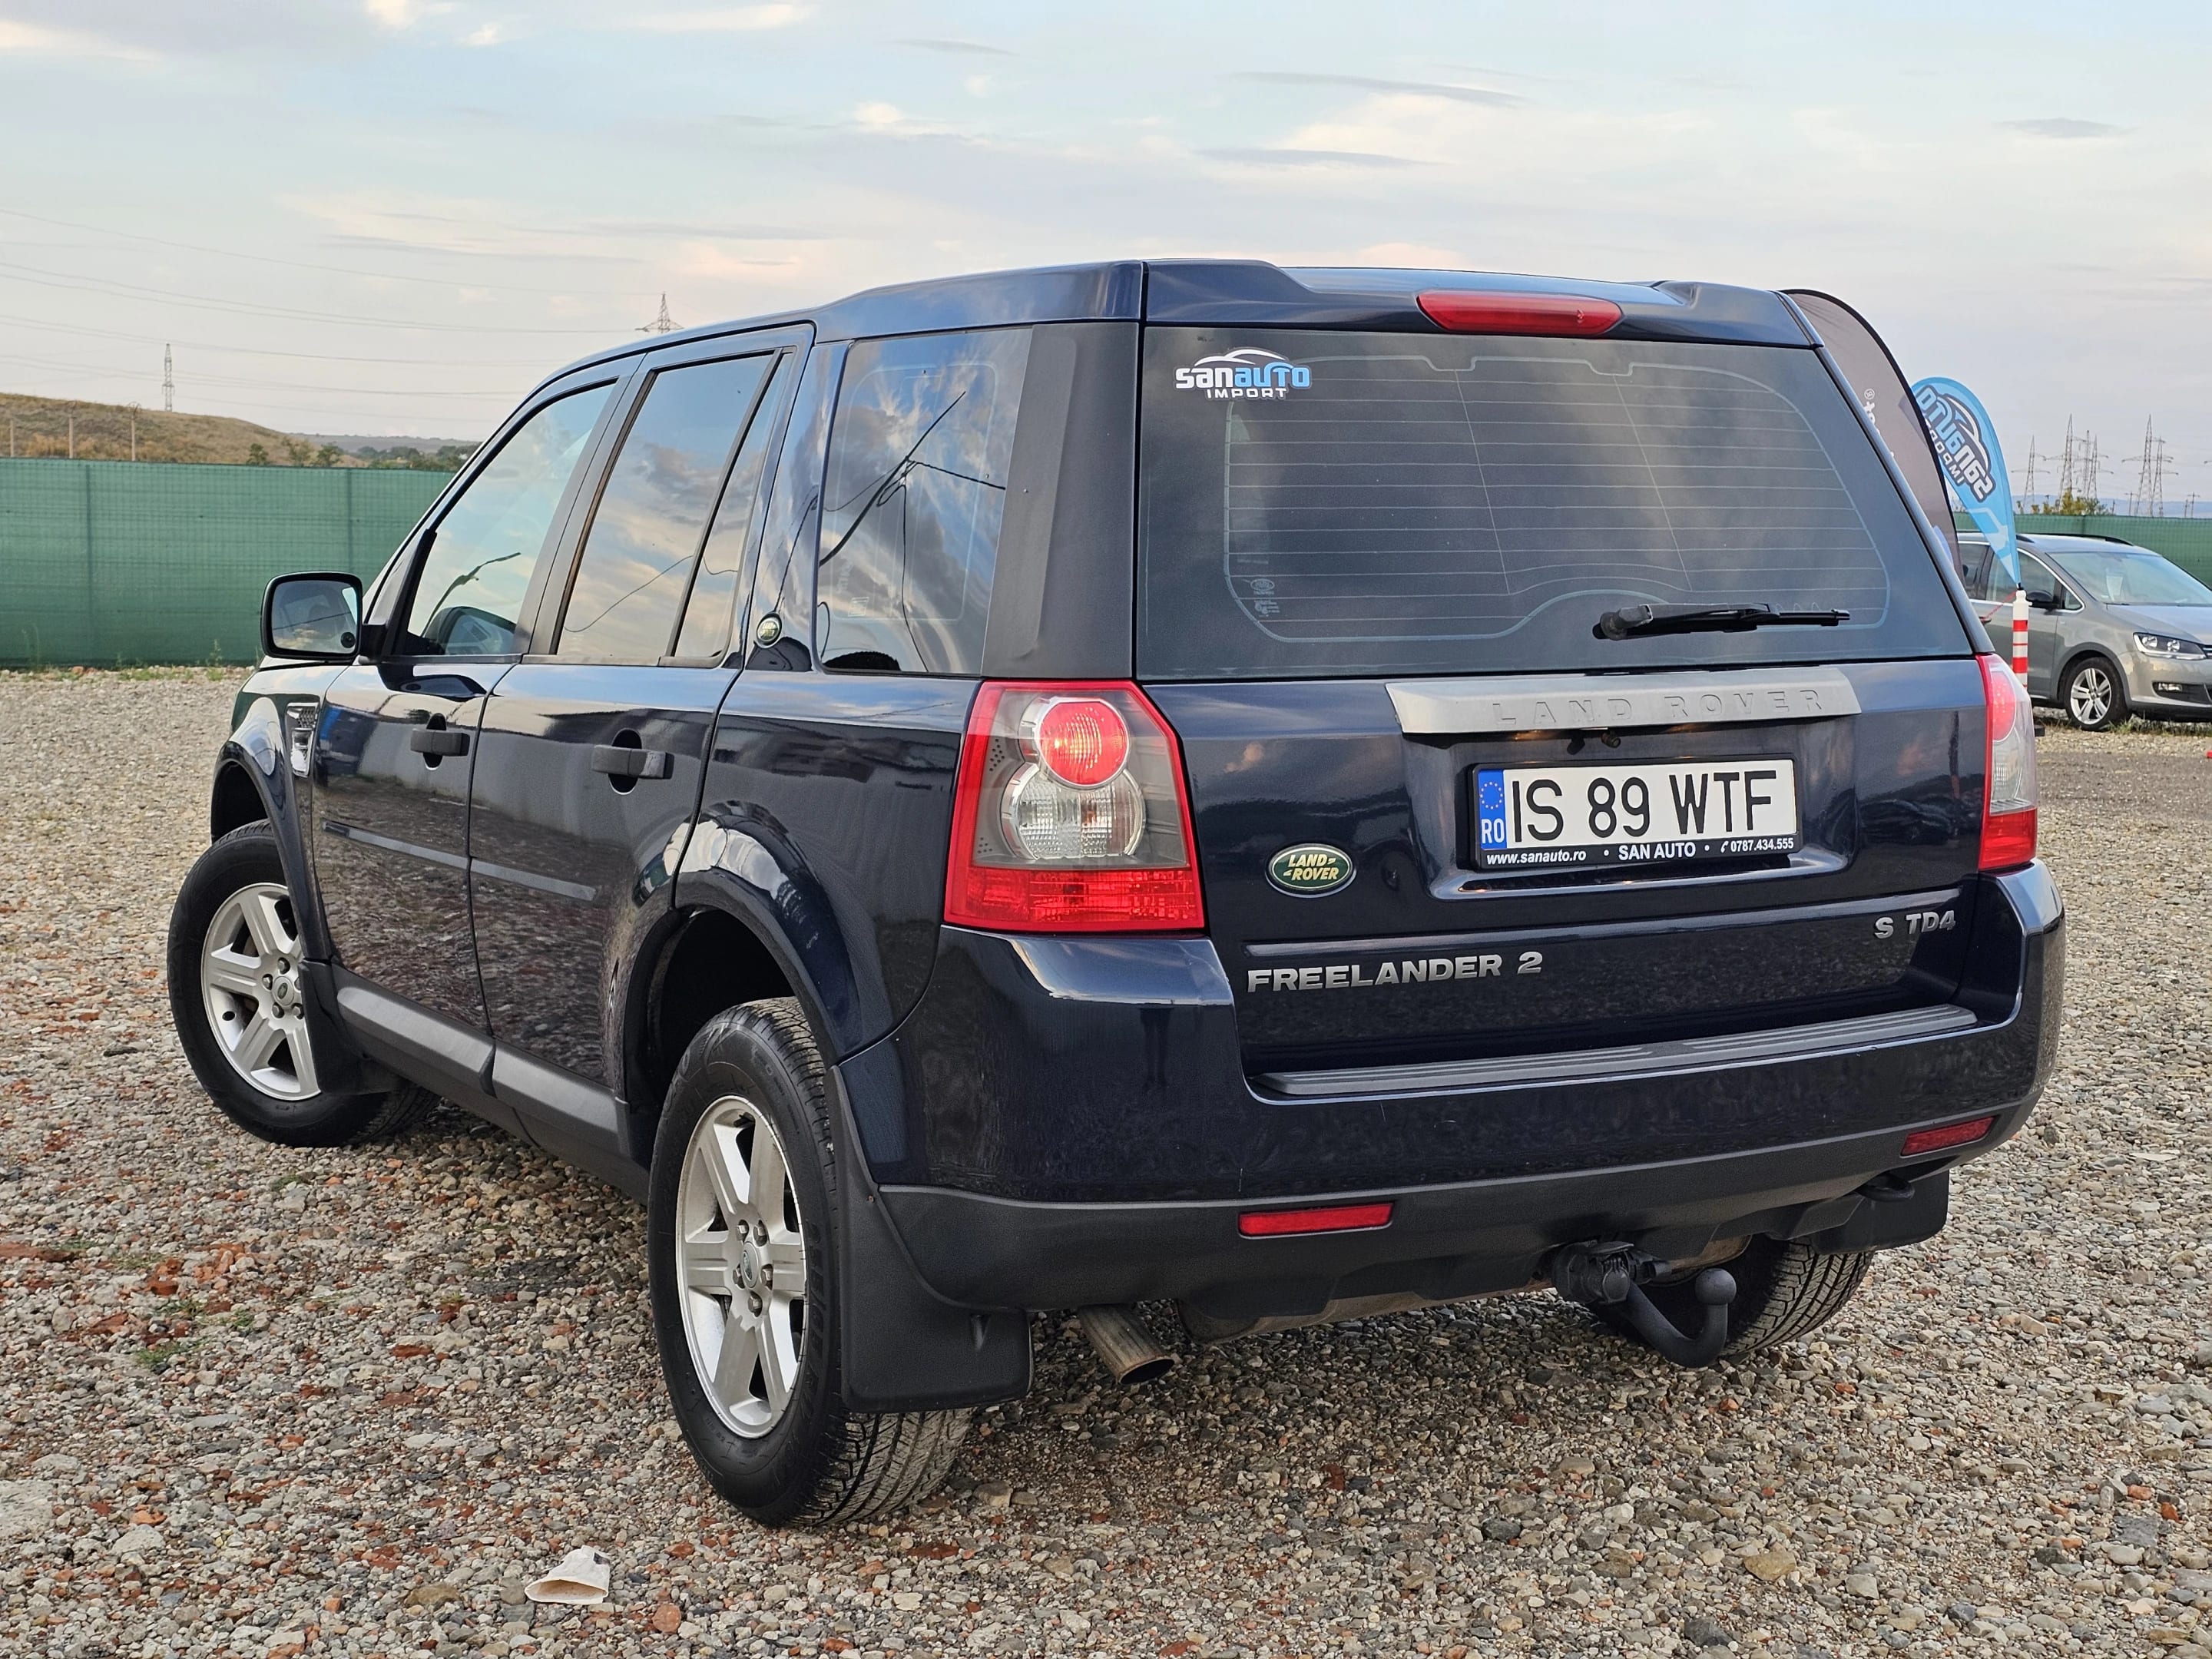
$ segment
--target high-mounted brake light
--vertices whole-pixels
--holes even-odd
[[[1997,872],[2018,868],[2033,860],[2037,848],[2039,795],[2032,707],[2027,693],[2001,659],[1987,654],[1978,657],[1984,688],[1986,713],[1985,789],[1978,866],[1983,871]]]
[[[945,903],[947,923],[1007,933],[1199,932],[1205,927],[1187,790],[1175,734],[1141,690],[1128,684],[997,684],[981,686],[968,720],[957,778]]]
[[[1985,1138],[1992,1129],[1996,1120],[1992,1115],[1972,1120],[1917,1132],[1908,1136],[1903,1143],[1902,1156],[1915,1156],[1975,1143]]]
[[[1452,331],[1512,335],[1589,337],[1605,334],[1622,319],[1622,308],[1613,301],[1595,297],[1536,293],[1441,290],[1419,294],[1417,302],[1423,312],[1441,327]]]
[[[1243,1212],[1238,1218],[1239,1233],[1247,1237],[1277,1237],[1346,1231],[1372,1230],[1389,1224],[1395,1206],[1389,1201],[1365,1204]]]

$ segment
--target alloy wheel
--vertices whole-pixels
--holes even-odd
[[[2069,693],[2069,711],[2076,724],[2088,728],[2101,726],[2110,716],[2113,704],[2114,690],[2111,678],[2103,668],[2092,664],[2075,672]]]
[[[233,892],[217,909],[204,938],[199,964],[203,1007],[219,1049],[237,1073],[258,1092],[294,1102],[314,1096],[319,1087],[303,1003],[305,989],[300,973],[300,939],[289,893],[282,884],[258,882]]]
[[[675,1245],[685,1337],[697,1376],[719,1417],[733,1431],[750,1439],[768,1433],[783,1416],[798,1381],[805,1341],[806,1262],[799,1213],[780,1136],[764,1113],[742,1097],[726,1097],[713,1102],[694,1126],[679,1176]]]

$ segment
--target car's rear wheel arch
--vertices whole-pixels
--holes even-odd
[[[819,1041],[826,1028],[817,994],[781,943],[756,921],[726,905],[708,902],[678,909],[646,942],[647,967],[632,979],[636,989],[625,1030],[625,1097],[650,1120],[655,1119],[682,1056],[696,1035],[720,1013],[747,1003],[787,996],[797,999]]]

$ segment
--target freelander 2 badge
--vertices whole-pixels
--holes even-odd
[[[1349,854],[1327,844],[1305,843],[1283,848],[1268,860],[1267,879],[1281,891],[1297,896],[1319,896],[1334,893],[1349,885],[1357,872]]]

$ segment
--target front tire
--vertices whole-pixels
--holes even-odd
[[[299,1147],[350,1145],[396,1136],[435,1106],[435,1096],[409,1083],[381,1093],[337,1092],[325,1088],[307,1017],[298,920],[272,828],[261,819],[217,839],[194,863],[173,906],[166,951],[169,996],[179,1040],[197,1077],[216,1104],[238,1126],[264,1140]]]
[[[966,1410],[872,1414],[851,1412],[842,1400],[831,1218],[839,1176],[825,1068],[798,1003],[788,998],[752,1003],[716,1015],[690,1042],[671,1084],[657,1133],[648,1198],[648,1262],[655,1335],[674,1416],[704,1474],[726,1499],[763,1524],[817,1523],[891,1513],[929,1493],[948,1473],[970,1418]]]
[[[1802,1243],[1754,1238],[1741,1255],[1723,1264],[1737,1281],[1738,1293],[1729,1311],[1729,1335],[1720,1357],[1735,1358],[1810,1334],[1839,1314],[1859,1290],[1875,1252],[1819,1252]],[[1705,1315],[1692,1290],[1693,1273],[1677,1282],[1646,1285],[1647,1297],[1680,1329],[1695,1331]],[[1607,1328],[1643,1346],[1623,1312],[1612,1307],[1593,1310]]]
[[[2118,672],[2103,658],[2086,657],[2067,671],[2060,698],[2075,726],[2092,732],[2106,730],[2126,718],[2128,712],[2125,695]]]

